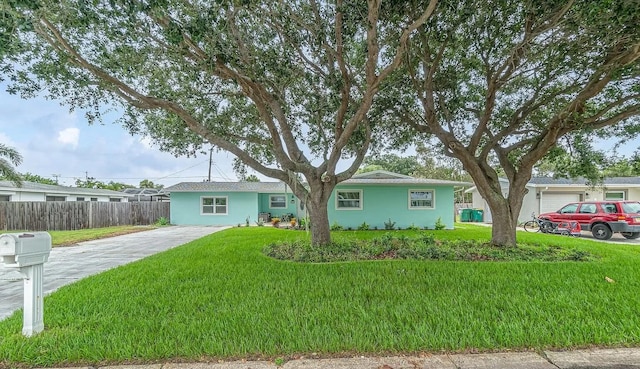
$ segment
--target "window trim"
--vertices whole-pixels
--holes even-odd
[[[200,204],[200,215],[207,216],[219,216],[228,215],[229,209],[229,205],[228,196],[201,196],[199,206]],[[215,199],[219,199],[217,198],[224,198],[225,200],[225,212],[223,213],[216,213],[215,210],[216,210]],[[205,213],[203,210],[205,205],[203,203],[205,198],[208,199],[213,199],[213,204],[211,205],[206,205],[208,206],[212,206],[214,211],[215,212],[209,213]]]
[[[627,200],[627,196],[625,191],[623,190],[613,190],[611,191],[605,191],[604,194],[604,201],[625,201]],[[606,196],[611,193],[620,194],[622,195],[622,198],[611,199]]]
[[[335,210],[340,211],[344,210],[347,211],[354,211],[363,210],[363,189],[335,189]],[[339,207],[339,194],[340,192],[347,193],[345,192],[352,193],[358,193],[359,207]],[[349,200],[355,200],[353,199],[346,199]],[[341,200],[344,201],[346,200]]]
[[[288,208],[287,203],[287,195],[285,194],[270,194],[269,197],[269,209],[286,209]],[[285,205],[281,207],[277,206],[273,206],[273,197],[281,197],[284,199],[282,203]]]
[[[407,193],[408,198],[407,203],[408,206],[408,210],[432,210],[436,208],[436,193],[435,189],[409,189]],[[412,192],[430,192],[432,193],[431,206],[412,206],[411,203],[412,200],[411,195]]]

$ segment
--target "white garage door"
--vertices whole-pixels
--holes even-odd
[[[560,193],[562,194],[547,193],[543,192],[541,196],[540,213],[555,212],[568,203],[580,201],[580,194],[570,193]]]

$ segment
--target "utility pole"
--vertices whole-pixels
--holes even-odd
[[[211,182],[211,175],[212,159],[212,155],[213,147],[211,147],[210,150],[209,160],[208,177],[208,182]]]
[[[52,177],[54,177],[55,183],[58,184],[59,184],[58,179],[61,175],[59,174],[52,174]]]

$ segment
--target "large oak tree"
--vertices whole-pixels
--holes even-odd
[[[114,0],[106,1],[62,0],[7,0],[0,5],[0,57],[3,74],[11,79],[10,91],[29,97],[43,90],[73,107],[86,110],[90,119],[99,118],[107,104],[124,111],[123,124],[132,132],[151,136],[163,149],[178,155],[189,155],[199,152],[204,144],[228,151],[259,173],[286,182],[298,197],[306,202],[311,219],[312,243],[325,244],[330,241],[327,202],[334,186],[354,175],[371,143],[382,132],[369,112],[382,83],[401,63],[409,36],[430,18],[437,1],[421,1],[415,12],[402,14],[392,11],[393,3],[382,4],[382,0],[354,1],[336,0],[252,1]]]
[[[637,137],[640,106],[640,8],[638,1],[563,0],[517,1],[503,0],[473,1],[441,1],[434,16],[411,37],[403,70],[397,75],[396,86],[411,86],[397,91],[395,98],[399,103],[393,110],[401,120],[398,126],[412,126],[417,132],[435,136],[444,146],[447,154],[460,160],[491,209],[493,219],[492,242],[497,245],[512,246],[516,244],[516,226],[524,195],[535,164],[557,145],[560,137],[573,134],[592,135],[603,129]],[[509,183],[506,194],[498,179],[501,170]],[[406,131],[397,130],[401,139],[406,140]]]

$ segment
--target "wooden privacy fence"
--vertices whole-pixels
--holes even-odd
[[[72,202],[54,201],[56,202],[0,202],[0,229],[7,230],[22,230],[37,231],[60,230],[72,230],[123,225],[147,225],[152,224],[162,217],[169,219],[170,204],[165,202]]]

